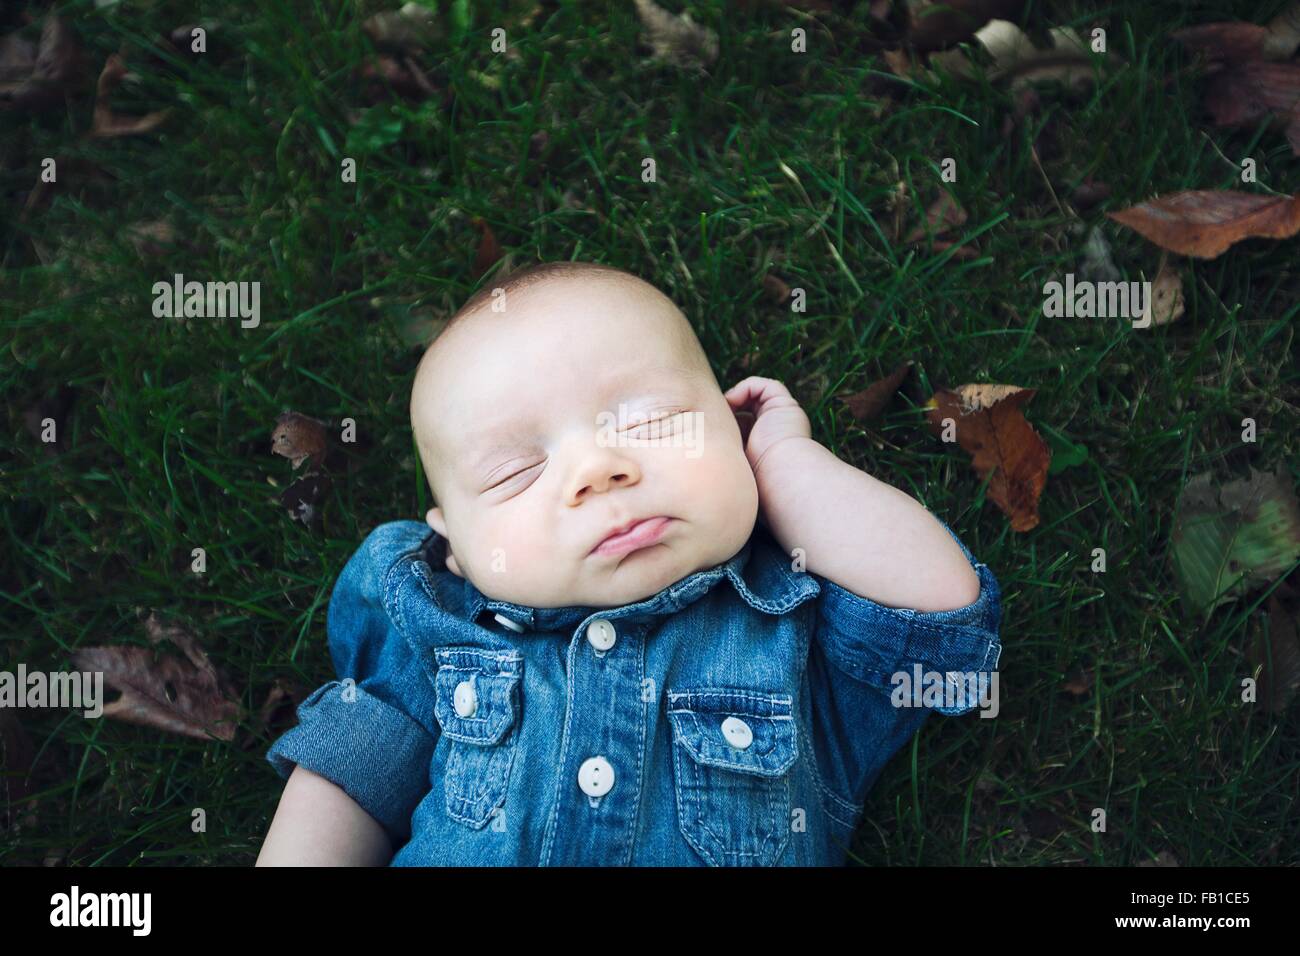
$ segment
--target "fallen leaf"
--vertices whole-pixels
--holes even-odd
[[[65,94],[79,91],[84,77],[84,60],[74,33],[63,19],[48,14],[44,20],[38,46],[34,48],[30,42],[15,34],[5,37],[0,51],[0,109],[36,111],[58,104]]]
[[[1014,16],[1024,5],[1023,0],[923,0],[908,5],[909,25],[907,36],[910,45],[922,52],[941,49],[970,38],[982,25],[995,18],[1005,19]]]
[[[1273,592],[1268,598],[1267,635],[1262,627],[1255,633],[1247,651],[1247,658],[1253,670],[1258,672],[1258,700],[1269,712],[1280,713],[1286,710],[1300,689],[1300,641],[1297,637],[1296,615]]]
[[[657,57],[677,67],[696,72],[701,71],[718,57],[719,47],[717,34],[707,27],[692,21],[688,11],[678,17],[649,0],[635,0],[635,7],[644,29],[644,40]]]
[[[1300,45],[1300,3],[1293,3],[1266,25],[1241,22],[1214,22],[1183,28],[1170,35],[1190,51],[1202,54],[1211,61],[1238,62],[1257,59],[1282,60],[1289,59]]]
[[[1087,44],[1072,29],[1063,27],[1052,28],[1049,33],[1053,46],[1049,49],[1038,49],[1016,24],[1004,20],[992,20],[974,35],[994,61],[987,71],[989,82],[1010,78],[1009,89],[1014,92],[1038,82],[1057,82],[1076,87],[1086,86],[1096,78],[1096,64],[1107,62],[1110,56],[1093,55]],[[964,78],[976,77],[978,68],[964,51],[955,50],[931,55],[930,62],[952,75]]]
[[[1162,260],[1156,276],[1152,283],[1150,297],[1139,324],[1158,326],[1170,323],[1181,317],[1185,310],[1181,278],[1177,270],[1171,267]]]
[[[906,362],[896,367],[888,376],[873,383],[863,390],[840,398],[848,407],[851,414],[859,422],[869,421],[877,418],[888,404],[911,370],[912,362]]]
[[[1300,230],[1300,199],[1288,196],[1259,195],[1232,191],[1206,190],[1190,190],[1155,199],[1106,215],[1137,232],[1160,247],[1179,254],[1214,259],[1235,243],[1250,238],[1288,238]]]
[[[168,654],[156,659],[153,649],[135,646],[104,646],[80,648],[71,655],[74,665],[83,671],[103,671],[105,683],[121,692],[121,697],[103,706],[101,715],[201,739],[232,740],[241,717],[241,708],[225,686],[216,669],[193,637],[180,628],[162,627],[152,614],[146,626],[151,642],[171,641],[181,648],[187,660]]]
[[[1033,397],[1035,390],[1012,385],[990,384],[966,384],[954,390],[944,389],[937,392],[925,406],[930,427],[937,436],[943,437],[945,419],[952,419],[957,443],[971,455],[973,468],[981,479],[989,478],[987,496],[1010,518],[1013,531],[1027,531],[1039,525],[1038,502],[1045,483],[1051,456],[1049,447],[1025,419],[1022,410],[1025,403]]]
[[[320,503],[325,499],[332,485],[332,480],[324,473],[309,473],[294,482],[281,494],[280,502],[289,512],[292,518],[310,526],[319,512]]]
[[[289,411],[279,415],[272,436],[272,452],[290,459],[295,470],[310,456],[313,466],[323,464],[327,446],[327,438],[323,422],[295,412]]]
[[[147,133],[158,127],[169,115],[170,109],[153,112],[140,117],[119,115],[113,111],[109,103],[111,94],[128,72],[125,62],[119,54],[115,53],[109,56],[99,77],[91,130],[89,134],[92,138],[106,138]]]
[[[1253,61],[1232,66],[1211,77],[1204,98],[1204,103],[1215,124],[1221,127],[1253,126],[1266,119],[1283,130],[1294,155],[1300,155],[1300,64]]]
[[[1252,470],[1249,477],[1217,486],[1209,472],[1191,478],[1183,489],[1176,508],[1169,555],[1184,596],[1196,613],[1205,614],[1259,586],[1267,585],[1287,571],[1300,557],[1300,508],[1286,472],[1266,473]]]

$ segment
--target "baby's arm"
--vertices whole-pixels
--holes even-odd
[[[878,604],[924,612],[952,610],[970,605],[980,596],[980,580],[954,539],[935,516],[911,496],[844,462],[811,438],[807,416],[780,382],[752,376],[739,383],[726,394],[733,407],[750,409],[756,417],[745,449],[755,473],[761,505],[770,530],[787,555],[799,547],[805,556],[805,569]]]
[[[299,765],[291,772],[257,861],[256,866],[385,866],[393,856],[392,845],[383,827],[339,787],[327,779]]]

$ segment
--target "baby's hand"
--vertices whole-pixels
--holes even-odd
[[[761,465],[770,451],[787,438],[811,439],[811,425],[807,415],[781,382],[768,378],[749,376],[723,394],[737,416],[748,460],[757,477]]]

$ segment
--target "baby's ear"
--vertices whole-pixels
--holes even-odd
[[[459,577],[464,577],[455,558],[440,507],[433,507],[426,514],[426,523],[440,536],[444,539],[446,547],[446,566],[451,572]]]

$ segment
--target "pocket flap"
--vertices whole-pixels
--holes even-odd
[[[522,657],[502,652],[466,647],[444,647],[433,649],[438,667],[435,676],[435,715],[444,733],[451,739],[478,745],[498,744],[514,723],[516,712],[516,689],[522,675]],[[468,683],[474,708],[464,716],[457,712],[455,705],[457,688]]]
[[[778,776],[787,772],[797,757],[797,736],[791,696],[725,688],[704,688],[678,692],[668,691],[668,714],[677,743],[699,764],[763,776]]]

